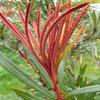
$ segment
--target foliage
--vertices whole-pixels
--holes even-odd
[[[87,84],[87,82],[86,78],[84,78],[85,71],[87,66],[80,67],[79,74],[77,77],[73,77],[73,73],[71,69],[67,68],[64,61],[62,61],[62,60],[78,39],[80,35],[81,31],[82,33],[85,27],[85,24],[81,25],[81,27],[76,30],[75,29],[82,17],[85,13],[89,5],[89,3],[84,3],[79,5],[72,8],[71,7],[71,1],[69,0],[69,2],[64,4],[61,7],[58,3],[53,9],[55,10],[50,9],[53,7],[47,7],[48,9],[48,14],[46,22],[43,27],[40,28],[41,10],[40,8],[38,11],[38,16],[37,18],[31,25],[33,24],[33,27],[36,34],[34,35],[31,31],[30,27],[28,23],[28,18],[30,10],[30,3],[27,7],[25,18],[23,15],[21,10],[19,8],[19,16],[21,20],[23,26],[25,30],[26,31],[22,33],[15,25],[6,19],[4,15],[0,13],[0,17],[4,23],[11,31],[15,33],[19,40],[23,43],[25,47],[22,47],[22,52],[19,47],[17,45],[17,49],[21,56],[23,56],[26,60],[32,67],[38,75],[38,78],[34,79],[21,70],[20,70],[18,66],[1,53],[0,54],[0,58],[3,58],[0,60],[0,64],[6,69],[22,81],[34,89],[33,94],[30,92],[26,92],[25,90],[13,89],[18,95],[25,99],[33,100],[38,99],[36,100],[53,99],[62,100],[67,98],[72,99],[70,98],[74,99],[76,98],[79,100],[90,98],[97,94],[94,92],[96,92],[100,91],[100,85],[91,84],[93,85],[92,87],[90,83]],[[73,32],[78,33],[74,39],[73,38],[71,43],[69,40],[71,36]],[[79,8],[85,7],[80,11],[78,16],[74,15],[76,10],[81,9]],[[93,96],[84,94],[85,93],[89,93],[91,92],[94,94],[92,95]],[[65,12],[61,11],[63,8],[67,9]],[[71,97],[70,95],[76,95]],[[44,1],[47,2],[46,0]],[[36,40],[35,38],[36,35]],[[76,93],[77,90],[77,95]]]

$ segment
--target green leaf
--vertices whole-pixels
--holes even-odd
[[[67,94],[69,91],[72,91],[72,88],[64,85],[64,90]]]
[[[44,81],[44,82],[48,84],[51,89],[53,89],[53,86],[52,82],[47,73],[45,70],[44,68],[43,70],[43,67],[41,65],[36,59],[32,54],[31,56],[31,54],[26,48],[26,51],[28,55],[28,56],[32,63],[36,68],[39,72],[42,77],[42,78]]]
[[[37,83],[35,80],[33,80],[26,74],[17,67],[15,63],[10,60],[0,52],[0,64],[7,70],[15,76],[26,84],[32,87],[37,91],[41,93],[41,94],[50,98],[54,98],[53,97],[51,94],[50,92],[49,94],[49,91],[38,84]]]
[[[89,17],[89,23],[90,23],[93,30],[94,27],[94,23],[93,25],[94,21],[93,23],[92,13],[88,11],[87,13]]]
[[[84,78],[84,75],[86,71],[87,65],[83,65],[85,66],[81,65],[80,68],[79,73],[76,84],[77,88],[78,86],[83,87],[86,83],[86,82]]]
[[[8,93],[5,95],[0,94],[0,100],[24,100],[15,93],[13,92],[10,93]]]
[[[93,19],[93,24],[95,29],[97,27],[96,18],[97,20],[96,13],[97,12],[93,11],[93,17],[92,15]]]
[[[81,88],[74,90],[73,91],[68,94],[70,95],[76,95],[88,93],[100,92],[100,85],[92,85],[94,86],[89,86]]]
[[[43,100],[43,98],[35,96],[35,95],[30,93],[24,90],[14,89],[13,89],[16,94],[25,100]]]
[[[76,82],[74,78],[65,66],[65,78],[64,82],[65,80],[65,84],[67,87],[74,88],[75,88],[75,82]]]
[[[64,72],[64,62],[62,61],[59,66],[58,72],[58,76],[59,86],[62,91],[63,89],[63,85],[65,84],[63,84]]]

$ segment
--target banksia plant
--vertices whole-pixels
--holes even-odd
[[[55,7],[54,12],[50,6],[48,8],[48,15],[43,27],[40,28],[41,14],[42,16],[41,7],[40,9],[39,7],[37,20],[32,22],[33,27],[35,34],[33,34],[30,28],[28,23],[30,11],[30,8],[31,4],[29,3],[26,10],[26,14],[24,17],[21,10],[19,8],[19,15],[20,19],[25,31],[25,33],[22,33],[14,24],[7,20],[7,19],[4,15],[0,13],[0,18],[3,22],[18,38],[24,45],[25,47],[25,51],[24,53],[19,50],[18,50],[21,55],[27,60],[29,64],[36,68],[38,72],[41,77],[42,83],[47,85],[42,85],[44,86],[40,88],[42,94],[44,94],[44,99],[49,100],[54,100],[52,99],[60,100],[64,100],[63,91],[59,86],[58,76],[58,72],[59,66],[61,62],[64,57],[73,46],[78,39],[80,35],[83,31],[85,27],[85,26],[84,22],[83,24],[80,29],[79,29],[77,34],[73,40],[72,43],[69,43],[69,39],[70,39],[78,24],[83,16],[86,12],[90,4],[91,3],[83,3],[79,5],[72,7],[72,1],[71,0],[67,1],[69,2],[62,5],[58,4]],[[80,10],[80,11],[76,17],[76,18],[73,17],[76,10]],[[35,86],[37,85],[33,86],[35,90],[39,91],[38,89],[39,85]],[[54,94],[51,93],[46,91],[52,91],[50,90],[54,91]],[[29,83],[28,83],[26,84],[31,84]],[[53,95],[57,94],[56,95],[56,96]]]

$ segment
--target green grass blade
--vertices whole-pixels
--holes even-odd
[[[52,96],[50,92],[49,91],[38,84],[37,83],[35,80],[33,80],[26,74],[17,67],[15,63],[14,63],[5,56],[0,52],[0,65],[1,65],[7,70],[15,76],[26,84],[31,86],[32,87],[37,91],[41,93],[43,95],[49,97],[47,98],[52,98]]]

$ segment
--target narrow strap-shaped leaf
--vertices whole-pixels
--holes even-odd
[[[34,43],[34,45],[38,51],[39,49],[39,47],[35,39],[33,34],[32,33],[30,29],[28,29],[29,33],[29,37],[31,38],[32,43]],[[20,9],[19,10],[19,16],[23,26],[25,27],[25,19]]]
[[[26,10],[25,23],[25,31],[28,42],[31,49],[33,53],[36,53],[34,49],[33,48],[31,41],[29,37],[28,25],[28,21],[30,10],[30,3],[29,3]]]
[[[66,46],[66,44],[67,44],[69,40],[72,35],[72,34],[77,26],[82,17],[85,13],[87,10],[89,6],[89,4],[87,4],[84,8],[78,15],[76,19],[73,24],[73,25],[70,29],[68,36],[67,34],[66,36],[63,41],[64,41],[62,50],[63,52],[63,50]]]
[[[40,40],[40,26],[41,14],[41,8],[39,8],[38,13],[37,26],[38,39]]]
[[[58,30],[56,28],[57,28],[55,24],[55,27],[52,29],[52,33],[50,34],[50,36],[49,36],[52,39],[50,40],[50,45],[49,45],[50,47],[48,47],[49,48],[48,55],[49,55],[49,57],[53,57],[51,58],[51,65],[53,67],[54,57],[55,55],[53,53],[55,47],[54,48],[52,48],[56,44],[57,47],[57,44],[58,44],[57,41],[55,39],[56,38],[56,35],[60,34],[60,33],[58,33]],[[59,4],[57,5],[55,9],[54,16],[53,20],[55,20],[57,17],[58,16],[58,11],[59,11]],[[60,29],[61,29],[62,27]],[[57,33],[58,33],[58,34]],[[51,37],[50,36],[51,36]],[[50,59],[50,58],[49,59]]]
[[[36,21],[33,20],[32,24],[33,26],[33,30],[34,28],[35,33],[39,40],[38,29],[38,27]]]
[[[47,73],[48,72],[49,74],[48,70],[45,71],[41,65],[36,59],[35,57],[31,55],[29,51],[26,49],[26,51],[31,62],[36,68],[38,70],[42,77],[44,81],[48,84],[50,88],[53,88],[53,86],[52,82]],[[47,72],[46,73],[46,71],[47,71]]]
[[[67,46],[69,47],[66,47],[62,55],[62,52],[59,59],[61,59],[57,62],[61,63],[60,62],[62,58],[63,59],[66,55],[76,42],[79,38],[84,29],[86,25],[84,23],[78,32],[75,38],[73,39],[72,43]]]
[[[48,38],[48,36],[49,36],[51,31],[57,22],[61,20],[63,17],[72,12],[81,8],[85,6],[89,6],[90,3],[83,3],[85,4],[81,4],[77,6],[73,7],[69,9],[65,12],[60,15],[57,19],[55,19],[51,26],[49,28],[43,40],[42,45],[42,51],[44,55],[45,53],[45,48],[46,42]]]
[[[30,2],[27,7],[25,19],[25,29],[26,35],[30,48],[30,50],[34,56],[35,56],[39,63],[41,63],[44,68],[46,69],[46,67],[44,63],[40,57],[36,54],[36,52],[33,47],[29,37],[28,24],[28,20],[30,9]]]
[[[69,34],[67,32],[70,26],[71,19],[70,21],[71,17],[71,13],[66,17],[66,21],[64,33]],[[71,8],[72,4],[73,3],[69,0],[68,5],[66,8],[69,9]]]
[[[53,20],[55,20],[57,18],[59,9],[59,4],[57,4],[57,6],[55,8]],[[52,31],[53,31],[51,35],[51,39],[53,40],[50,41],[54,40],[56,33],[56,27],[57,26],[53,27]]]
[[[21,97],[25,100],[43,100],[42,96],[40,94],[40,97],[37,97],[33,92],[33,94],[28,92],[24,90],[17,89],[13,89],[13,90],[17,95]]]
[[[93,16],[92,17],[94,28],[97,28],[97,18],[96,13],[97,12],[93,11]]]
[[[69,30],[71,26],[72,20],[72,13],[70,13],[70,14],[66,16],[65,26],[64,29],[64,34],[62,31],[62,39],[60,45],[61,43],[61,48],[63,49],[64,44],[64,40],[66,40],[65,37],[68,36],[70,30]],[[65,8],[70,9],[72,4],[72,3],[73,2],[69,1],[67,7]],[[62,44],[63,44],[63,45],[62,46]]]
[[[52,51],[52,49],[51,48],[53,47],[54,43],[53,41],[54,41],[54,39],[57,33],[56,33],[56,26],[55,27],[54,26],[51,33],[51,35],[50,35],[51,37],[50,38],[51,40],[50,40],[50,47],[51,47],[49,51]],[[58,12],[59,12],[59,4],[55,7],[55,10],[53,15],[53,20],[55,20],[58,15]],[[45,49],[45,47],[43,47],[44,45],[42,45],[42,52],[44,56],[45,56],[46,53],[45,52],[47,52],[47,50]],[[43,48],[44,48],[45,51],[43,51]],[[46,43],[46,42],[45,42]],[[42,44],[42,43],[41,44]],[[49,48],[49,47],[48,47]]]
[[[47,57],[48,61],[48,63],[50,66],[51,57],[51,53],[50,55],[51,49],[50,50],[51,46],[50,43],[51,45],[51,36],[50,34],[48,41],[48,59]],[[47,20],[49,17],[50,15],[51,17],[51,7],[49,5],[48,10],[48,15]],[[51,23],[52,22],[49,22],[48,27],[50,27]],[[49,67],[49,66],[48,66],[48,67]]]
[[[14,63],[10,60],[8,60],[10,59],[5,56],[0,52],[0,65],[1,65],[7,70],[15,76],[26,84],[32,87],[37,91],[41,93],[42,95],[47,96],[50,98],[52,98],[51,94],[47,91],[49,90],[47,90],[41,86],[37,84],[38,83],[34,80],[33,80],[26,74],[17,67],[15,63]]]
[[[40,51],[41,55],[45,62],[46,61],[47,63],[47,59],[46,54],[43,53],[42,48],[42,42],[44,38],[44,37],[47,27],[50,23],[51,18],[55,15],[51,14],[48,18],[47,21],[46,21],[41,33],[40,34]]]
[[[51,61],[51,65],[55,68],[53,68],[55,72],[56,73],[57,73],[56,68],[56,63],[58,59],[57,56],[58,56],[59,42],[61,35],[61,31],[62,31],[65,19],[66,18],[62,19],[63,20],[59,23],[58,27],[59,27],[57,35],[55,41],[56,41],[54,46],[53,53],[52,52],[48,52],[52,55]],[[55,66],[54,67],[54,65],[55,65]]]
[[[19,31],[17,27],[15,27],[15,25],[13,23],[9,22],[8,21],[0,12],[0,18],[3,22],[11,31],[15,33],[15,34],[18,38],[20,40],[28,47],[29,47],[28,41],[27,40],[23,34]]]
[[[71,90],[73,91],[68,94],[70,95],[77,95],[81,94],[88,93],[100,92],[100,85],[92,85],[94,86],[89,86],[81,88],[75,90]]]
[[[64,85],[64,62],[62,61],[59,66],[58,72],[58,76],[59,86],[62,91],[63,91]]]

